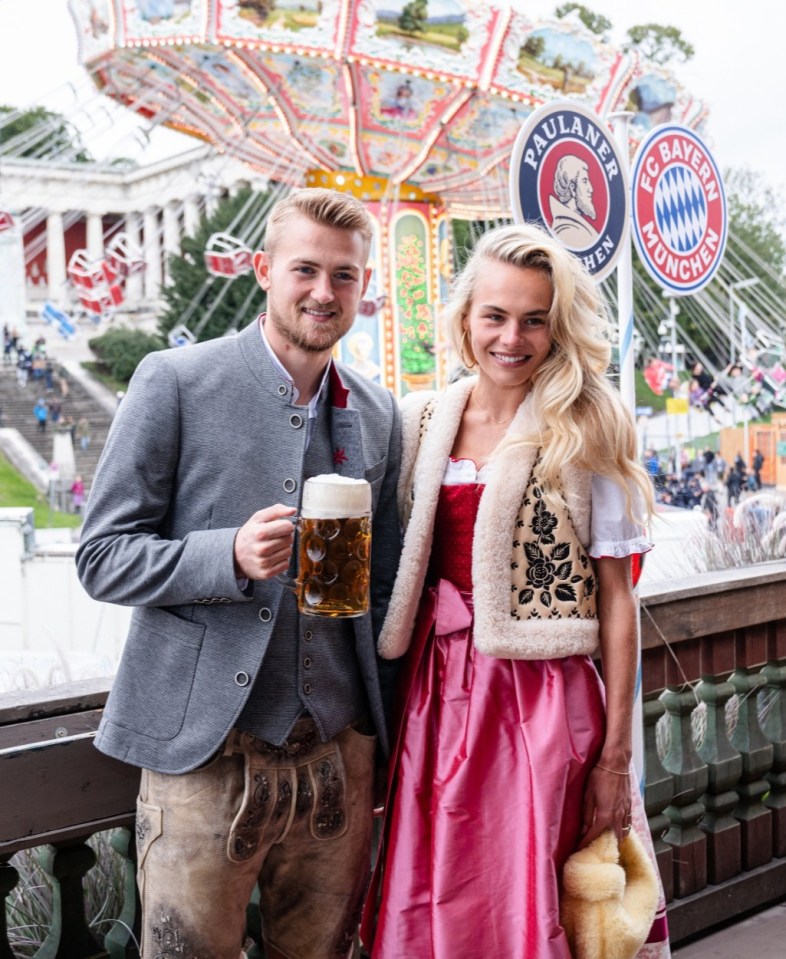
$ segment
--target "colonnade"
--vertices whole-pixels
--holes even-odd
[[[133,308],[143,303],[154,304],[158,299],[162,285],[170,281],[167,265],[169,257],[180,253],[182,235],[193,236],[198,228],[207,199],[197,193],[186,196],[182,201],[172,200],[160,206],[148,206],[144,210],[125,213],[113,232],[121,232],[127,235],[131,244],[141,250],[145,265],[144,271],[130,276],[126,279],[125,294],[126,305]],[[46,296],[52,302],[64,304],[67,279],[66,226],[64,213],[52,210],[46,217],[46,253],[47,273]],[[86,228],[86,249],[91,262],[102,259],[111,240],[105,231],[104,217],[112,215],[112,210],[104,213],[89,211],[83,214]]]

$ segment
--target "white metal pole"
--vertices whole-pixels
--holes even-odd
[[[633,338],[634,324],[633,301],[633,276],[631,238],[629,232],[622,242],[622,249],[617,265],[617,278],[620,390],[622,402],[629,411],[635,424],[635,383]],[[637,595],[637,628],[638,660],[632,723],[633,762],[640,788],[643,794],[645,772],[644,763],[643,710],[640,613]],[[628,128],[632,113],[628,111],[621,111],[610,115],[612,130],[618,146],[621,163],[626,177],[629,170],[629,149]]]
[[[634,325],[633,306],[633,275],[631,242],[629,233],[624,239],[620,256],[617,265],[617,282],[619,345],[620,390],[623,403],[635,419],[635,384],[633,338]],[[629,164],[628,126],[633,113],[627,111],[619,111],[608,116],[612,123],[612,130],[618,145],[622,164],[627,176]]]

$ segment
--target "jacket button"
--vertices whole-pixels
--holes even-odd
[[[303,664],[306,669],[310,668],[312,664],[312,659],[311,661],[310,657],[305,657]]]
[[[244,671],[240,671],[235,674],[234,680],[237,685],[241,687],[244,687],[248,685],[250,681],[249,675]]]
[[[313,637],[313,632],[310,630],[306,630],[304,633],[304,638],[306,641],[310,641]]]
[[[268,607],[263,607],[259,609],[258,616],[261,621],[265,623],[270,622],[272,618],[272,612]]]
[[[303,424],[303,417],[299,414],[291,414],[289,421],[291,426],[295,429],[299,429]]]
[[[305,683],[303,687],[303,691],[307,696],[312,691],[312,687],[310,683]]]
[[[283,481],[282,485],[285,492],[290,493],[294,492],[297,487],[297,482],[291,478],[287,478]]]
[[[287,386],[283,384],[282,384],[278,386],[277,391],[279,395],[283,396],[287,394],[288,390],[287,391]]]

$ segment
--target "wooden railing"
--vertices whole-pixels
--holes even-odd
[[[642,660],[647,781],[645,800],[669,906],[672,942],[678,942],[786,897],[786,562],[682,579],[677,586],[642,589]],[[135,888],[133,824],[138,770],[105,757],[93,748],[92,740],[106,696],[108,681],[93,681],[65,687],[0,696],[0,899],[8,898],[19,877],[10,859],[18,850],[34,848],[53,889],[51,927],[37,958],[135,957],[139,912]],[[113,844],[122,865],[126,892],[122,918],[105,937],[87,927],[82,883],[96,858],[85,840],[95,832],[116,828]],[[13,959],[3,910],[0,914],[0,959]]]
[[[676,942],[786,897],[786,563],[781,562],[681,579],[676,587],[642,589],[642,662],[646,775],[645,801],[667,898],[672,941]],[[659,759],[658,739],[665,740],[665,755]]]

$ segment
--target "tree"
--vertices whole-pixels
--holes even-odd
[[[246,322],[255,313],[261,311],[265,298],[252,272],[229,280],[208,274],[204,259],[204,252],[211,234],[218,232],[230,232],[233,236],[244,237],[259,231],[260,223],[255,221],[255,213],[265,201],[265,194],[259,194],[247,210],[245,222],[235,222],[250,198],[251,190],[246,188],[233,197],[220,201],[214,215],[202,221],[194,237],[183,236],[181,243],[181,255],[169,258],[169,270],[172,282],[160,291],[165,307],[159,321],[159,329],[164,336],[173,328],[183,323],[193,332],[209,316],[197,335],[200,341],[218,337]]]
[[[412,0],[404,6],[398,21],[400,29],[409,33],[424,32],[427,20],[427,0]]]
[[[139,330],[122,327],[117,327],[89,340],[89,346],[96,356],[99,370],[108,374],[115,380],[127,383],[130,379],[139,363],[149,353],[163,349],[167,344],[158,337]]]
[[[582,4],[572,2],[561,4],[555,11],[555,16],[560,19],[565,17],[572,12],[576,11],[581,22],[593,33],[604,38],[612,26],[611,21],[601,14],[597,14]]]
[[[761,283],[770,290],[778,302],[783,300],[783,281],[786,268],[786,242],[784,238],[786,226],[786,211],[782,200],[765,181],[763,175],[746,168],[735,168],[724,172],[730,230],[730,239],[738,256],[747,268],[741,266],[739,271],[747,275],[759,277]],[[774,279],[773,274],[781,280]]]
[[[759,283],[753,291],[740,291],[736,296],[743,303],[750,293],[754,303],[764,295],[772,302],[784,302],[784,270],[786,266],[786,244],[782,232],[786,219],[786,211],[782,202],[761,175],[746,169],[733,169],[724,173],[724,184],[727,198],[728,234],[726,253],[715,279],[705,289],[725,317],[728,301],[726,285],[743,275],[758,277]],[[668,309],[662,297],[662,290],[645,269],[638,256],[634,256],[633,262],[638,282],[634,284],[634,312],[638,330],[648,331],[650,340],[658,341],[657,328],[667,315]],[[680,314],[680,327],[707,357],[714,369],[722,369],[729,360],[726,331],[718,332],[711,336],[695,322],[691,315],[694,310],[704,312],[699,305],[693,306],[693,297],[685,297],[687,308]],[[656,301],[664,303],[662,310],[653,310],[651,304]],[[609,289],[614,289],[613,278]]]
[[[622,46],[625,51],[635,49],[646,60],[659,65],[664,65],[671,62],[684,63],[691,59],[695,52],[693,45],[683,38],[681,31],[676,27],[651,23],[631,27],[628,31],[628,41]]]
[[[60,114],[38,107],[22,111],[8,105],[0,105],[0,155],[46,159],[60,159],[79,162],[89,162],[93,159],[82,143],[79,132]]]
[[[542,56],[545,48],[545,39],[541,36],[530,35],[523,46],[523,51],[536,60]]]

